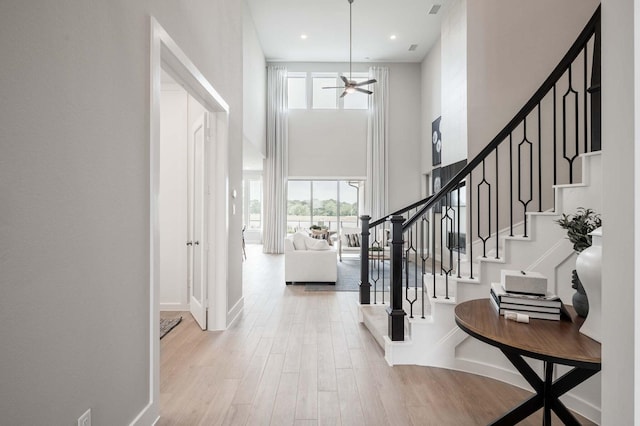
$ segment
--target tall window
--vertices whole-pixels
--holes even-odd
[[[323,89],[323,87],[337,87],[337,73],[325,74],[313,75],[313,94],[312,92],[313,109],[336,109],[338,104],[337,100],[339,95],[337,91],[339,89]]]
[[[340,205],[339,203],[340,211],[340,220],[343,227],[359,227],[358,214],[358,204],[359,188],[362,182],[344,181],[339,181]]]
[[[312,225],[311,210],[311,188],[310,181],[288,181],[288,188],[287,224],[288,233],[293,233],[299,229],[307,229]]]
[[[311,181],[313,198],[312,203],[313,220],[314,224],[321,226],[326,227],[330,230],[337,230],[338,226],[338,210],[337,206],[338,200],[338,189],[336,181]]]
[[[243,222],[247,227],[248,230],[262,230],[262,179],[260,175],[255,176],[245,177],[243,184]]]
[[[288,233],[293,233],[300,229],[308,229],[312,225],[317,225],[325,227],[331,231],[338,231],[341,226],[358,227],[358,188],[361,182],[326,180],[289,180],[288,185],[288,214],[287,221]]]
[[[306,73],[288,73],[288,109],[307,109],[306,83]]]
[[[361,92],[357,92],[344,96],[346,97],[341,98],[343,103],[343,109],[368,109],[368,101],[369,95]],[[368,73],[351,73],[351,79],[357,82],[361,82],[365,81],[369,79]],[[362,86],[360,87],[367,90],[371,90],[370,84],[366,86]],[[349,78],[349,73],[342,73],[345,77]]]
[[[344,86],[344,83],[340,76],[351,77],[348,72],[341,73],[333,72],[288,72],[288,108],[291,109],[367,109],[369,95],[359,92],[352,93],[344,97],[340,97],[343,91],[340,87]],[[351,79],[358,82],[364,81],[368,79],[368,73],[364,72],[352,72]],[[361,88],[372,90],[374,89],[369,85]],[[323,89],[323,87],[339,87],[335,89]]]

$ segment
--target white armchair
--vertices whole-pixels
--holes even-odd
[[[356,227],[342,227],[340,230],[340,234],[338,238],[338,246],[339,260],[342,261],[343,254],[355,254],[359,256],[360,252],[360,247],[361,229]]]
[[[344,227],[340,230],[340,234],[338,240],[338,250],[340,262],[342,260],[343,254],[355,254],[359,256],[361,252],[361,229],[354,227]],[[384,230],[380,228],[375,228],[370,230],[370,234],[369,247],[374,246],[373,241],[378,241],[375,245],[381,248],[383,253],[381,256],[387,260],[390,252],[389,240],[390,238],[388,230]],[[377,237],[372,233],[377,232]]]
[[[335,284],[337,280],[337,261],[335,249],[329,246],[326,240],[315,239],[308,236],[303,233],[299,232],[290,237],[285,238],[285,279],[287,286],[293,282],[327,282]]]

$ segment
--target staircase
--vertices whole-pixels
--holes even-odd
[[[494,378],[528,389],[528,385],[499,351],[470,337],[455,325],[453,312],[456,304],[468,300],[488,297],[491,283],[500,281],[501,269],[537,271],[548,277],[548,289],[558,294],[565,303],[571,303],[571,270],[575,268],[575,255],[563,229],[554,222],[564,213],[573,215],[580,206],[602,212],[602,172],[600,148],[600,12],[599,8],[560,63],[526,104],[486,147],[434,195],[375,221],[362,216],[361,258],[363,263],[360,288],[360,318],[384,350],[389,365],[411,364],[456,369]],[[567,406],[598,423],[600,418],[600,380],[597,376],[564,397]],[[390,256],[370,257],[370,246]],[[542,373],[542,363],[532,360],[532,367]],[[559,368],[556,376],[567,371]]]

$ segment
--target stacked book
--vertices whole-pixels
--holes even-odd
[[[513,312],[528,315],[529,318],[553,320],[560,320],[562,306],[562,302],[558,296],[548,293],[545,295],[507,292],[500,283],[493,283],[490,292],[491,296],[490,299],[494,307],[501,316],[506,312]]]

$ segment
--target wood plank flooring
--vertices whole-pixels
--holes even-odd
[[[262,254],[260,246],[248,245],[244,271],[245,310],[240,318],[225,332],[202,332],[188,313],[162,312],[162,316],[182,315],[184,320],[161,340],[160,425],[368,425],[484,425],[526,399],[531,393],[500,382],[474,375],[441,369],[413,366],[389,367],[384,360],[382,350],[365,327],[357,322],[357,292],[305,292],[304,286],[285,286],[283,276],[283,256]],[[521,425],[540,425],[543,420],[539,411]],[[592,425],[589,421],[579,417],[581,424]],[[554,424],[562,423],[554,416]]]

